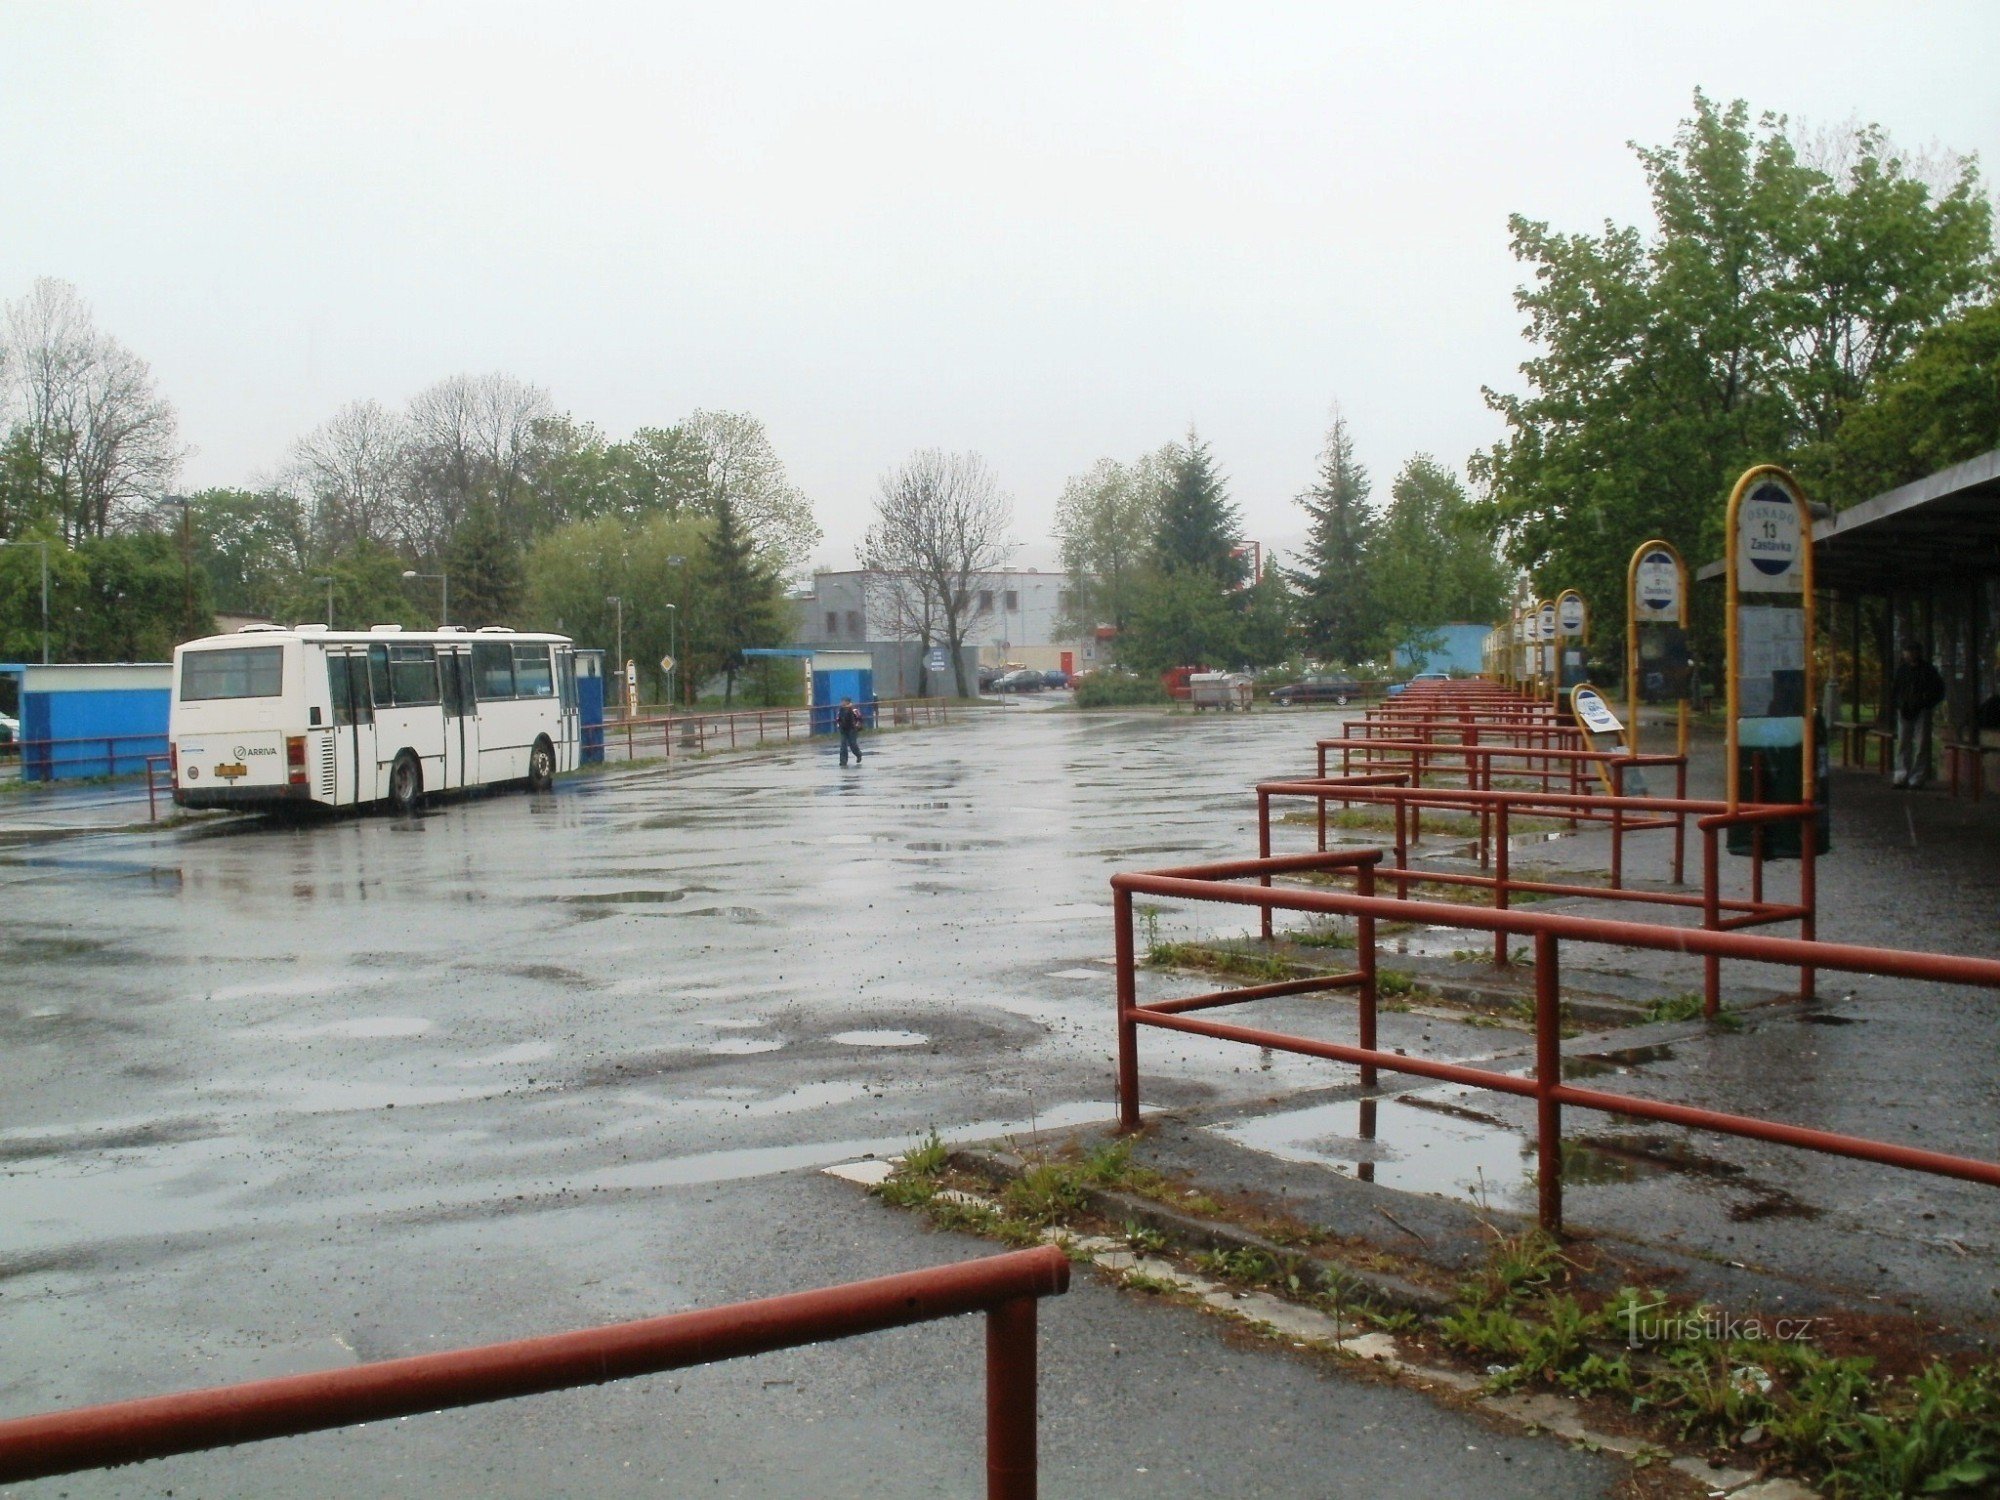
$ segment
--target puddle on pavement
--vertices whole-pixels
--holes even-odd
[[[28,1169],[0,1172],[0,1190],[9,1208],[0,1218],[0,1254],[139,1233],[154,1236],[210,1229],[228,1217],[230,1203],[246,1191],[268,1185],[282,1169],[234,1139],[210,1138],[159,1147],[91,1153]]]
[[[1111,977],[1112,971],[1107,969],[1067,968],[1047,973],[1046,977],[1056,979],[1094,982]]]
[[[1421,1094],[1373,1100],[1346,1100],[1209,1127],[1221,1136],[1282,1159],[1324,1165],[1385,1187],[1499,1206],[1523,1206],[1531,1194],[1536,1152],[1533,1141],[1495,1115]],[[1564,1181],[1572,1185],[1616,1185],[1671,1178],[1709,1183],[1726,1190],[1726,1216],[1734,1223],[1781,1217],[1816,1218],[1821,1212],[1785,1190],[1757,1180],[1735,1164],[1698,1152],[1683,1140],[1660,1133],[1571,1136],[1562,1143]]]
[[[1676,1054],[1673,1046],[1668,1044],[1653,1044],[1573,1056],[1565,1056],[1562,1060],[1562,1075],[1565,1080],[1582,1079],[1629,1072],[1631,1069],[1652,1063],[1672,1060]]]
[[[1414,932],[1397,934],[1377,940],[1379,949],[1407,956],[1420,957],[1457,958],[1470,955],[1484,959],[1491,955],[1491,936],[1468,930],[1433,927]]]
[[[554,1054],[554,1047],[548,1043],[527,1042],[474,1058],[457,1060],[451,1065],[463,1069],[517,1065],[545,1060]]]
[[[1861,1023],[1866,1018],[1849,1016],[1832,1013],[1803,1013],[1798,1018],[1801,1023],[1830,1026],[1841,1026]]]
[[[418,1017],[381,1016],[354,1018],[317,1025],[273,1028],[262,1034],[285,1039],[304,1039],[321,1037],[351,1039],[382,1039],[415,1037],[429,1032],[434,1025],[429,1019]]]
[[[1226,1138],[1285,1160],[1325,1165],[1398,1190],[1508,1205],[1525,1195],[1534,1157],[1533,1146],[1515,1132],[1467,1116],[1477,1112],[1420,1107],[1406,1100],[1395,1099],[1342,1101],[1210,1127]]]
[[[1108,923],[1113,908],[1085,902],[1065,904],[1041,908],[1021,913],[1012,920],[1028,923],[1059,923],[1063,922]]]
[[[661,904],[680,901],[686,897],[686,891],[679,889],[642,889],[602,893],[573,894],[559,898],[566,903],[588,905],[638,904]]]
[[[782,1040],[748,1037],[725,1037],[707,1047],[706,1051],[712,1055],[747,1055],[780,1050],[785,1044]]]
[[[1006,847],[1003,841],[988,839],[973,839],[949,842],[943,841],[911,841],[904,846],[907,850],[920,853],[948,853],[982,851]]]
[[[671,1097],[636,1088],[613,1096],[616,1103],[635,1111],[631,1124],[603,1126],[605,1136],[620,1137],[633,1132],[654,1129],[660,1116],[706,1119],[758,1119],[788,1116],[852,1102],[870,1095],[869,1085],[858,1081],[836,1081],[805,1085],[771,1095],[753,1088],[724,1086],[705,1090],[699,1095]]]
[[[217,1080],[211,1087],[214,1093],[267,1098],[282,1108],[304,1113],[335,1113],[470,1102],[491,1098],[498,1086],[415,1085],[296,1077],[251,1081]]]
[[[915,1131],[871,1140],[829,1141],[701,1153],[651,1162],[634,1162],[610,1168],[581,1180],[580,1189],[631,1190],[741,1180],[872,1156],[883,1157],[905,1151],[920,1132]],[[1109,1122],[1109,1110],[1101,1101],[1083,1101],[1054,1106],[1027,1119],[980,1121],[938,1132],[944,1141],[955,1144],[1010,1138],[1035,1138],[1040,1132],[1065,1130],[1074,1126]]]
[[[926,1045],[930,1039],[925,1033],[895,1029],[871,1029],[850,1031],[833,1035],[830,1040],[837,1044],[856,1047],[902,1048]]]

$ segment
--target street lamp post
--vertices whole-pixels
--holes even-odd
[[[675,681],[678,670],[677,637],[677,626],[678,610],[674,603],[669,602],[664,606],[669,613],[670,636],[669,657],[676,664],[667,671],[666,678],[667,696],[670,713],[675,703]]]
[[[675,699],[675,686],[678,679],[679,666],[677,644],[677,628],[678,610],[676,604],[670,603],[665,607],[670,611],[670,640],[669,655],[675,662],[675,666],[667,672],[668,699],[671,706]],[[673,555],[666,559],[667,567],[677,570],[683,567],[686,561],[685,556]]]
[[[335,580],[332,576],[314,577],[313,583],[325,585],[327,592],[326,624],[329,629],[334,628],[334,588]]]
[[[33,546],[40,549],[42,664],[49,665],[49,606],[48,583],[48,543],[44,541],[32,541],[0,539],[0,546]]]
[[[616,611],[616,668],[621,690],[621,707],[625,700],[625,676],[626,670],[622,644],[622,596],[606,596],[605,602],[613,606]]]
[[[433,573],[426,573],[413,570],[407,570],[402,573],[403,580],[434,579],[441,583],[441,597],[440,626],[449,624],[449,609],[448,576],[445,572]]]

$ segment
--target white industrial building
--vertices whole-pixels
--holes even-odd
[[[1031,569],[1001,569],[981,576],[969,593],[969,626],[965,640],[968,668],[1006,663],[1073,672],[1097,664],[1096,642],[1064,634],[1062,627],[1070,589],[1069,574]],[[905,624],[900,635],[888,577],[868,569],[816,572],[807,591],[795,596],[795,645],[869,650],[874,655],[876,692],[883,696],[906,696],[918,693],[924,645]]]

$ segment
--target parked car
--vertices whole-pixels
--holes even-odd
[[[1418,683],[1451,680],[1450,673],[1442,671],[1425,671],[1415,674],[1408,682],[1391,684],[1387,690],[1389,696],[1399,695],[1409,687]]]
[[[1046,686],[1043,673],[1038,669],[1022,668],[1007,673],[993,682],[991,690],[997,693],[1012,693],[1041,692]]]
[[[1059,689],[1071,686],[1071,678],[1069,674],[1057,669],[1050,669],[1043,672],[1044,683],[1046,687]]]
[[[1309,703],[1331,703],[1345,705],[1361,694],[1361,684],[1348,675],[1310,675],[1295,682],[1281,685],[1270,693],[1272,702],[1281,706]]]
[[[10,749],[19,741],[20,733],[18,721],[14,717],[0,712],[0,746]]]

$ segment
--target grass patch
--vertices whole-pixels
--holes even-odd
[[[1187,1253],[1184,1261],[1201,1274],[1232,1285],[1265,1289],[1333,1315],[1440,1345],[1489,1368],[1489,1390],[1540,1388],[1611,1401],[1658,1433],[1730,1453],[1737,1464],[1800,1476],[1837,1500],[1881,1500],[1910,1495],[1983,1496],[2000,1492],[2000,1362],[1930,1361],[1902,1379],[1877,1375],[1871,1358],[1834,1354],[1804,1340],[1763,1338],[1763,1324],[1633,1285],[1606,1296],[1579,1286],[1580,1267],[1553,1237],[1531,1230],[1495,1238],[1481,1267],[1457,1281],[1450,1307],[1433,1317],[1373,1305],[1362,1282],[1335,1261],[1246,1246]],[[1035,1244],[1047,1226],[1089,1220],[1092,1189],[1115,1188],[1203,1216],[1228,1220],[1231,1212],[1212,1197],[1133,1162],[1133,1142],[1121,1139],[1038,1158],[1001,1192],[997,1209],[948,1191],[954,1175],[944,1143],[933,1131],[906,1151],[890,1178],[873,1190],[885,1201],[923,1211],[935,1226],[1014,1244]],[[1169,1233],[1126,1221],[1120,1237],[1136,1253],[1166,1258],[1175,1249]],[[1277,1244],[1319,1247],[1331,1243],[1308,1225],[1247,1224]],[[1122,1283],[1135,1292],[1182,1298],[1182,1288],[1161,1277],[1130,1271]],[[1353,1266],[1373,1265],[1383,1257],[1359,1242],[1333,1246]],[[1411,1268],[1399,1259],[1386,1267],[1408,1275]]]

